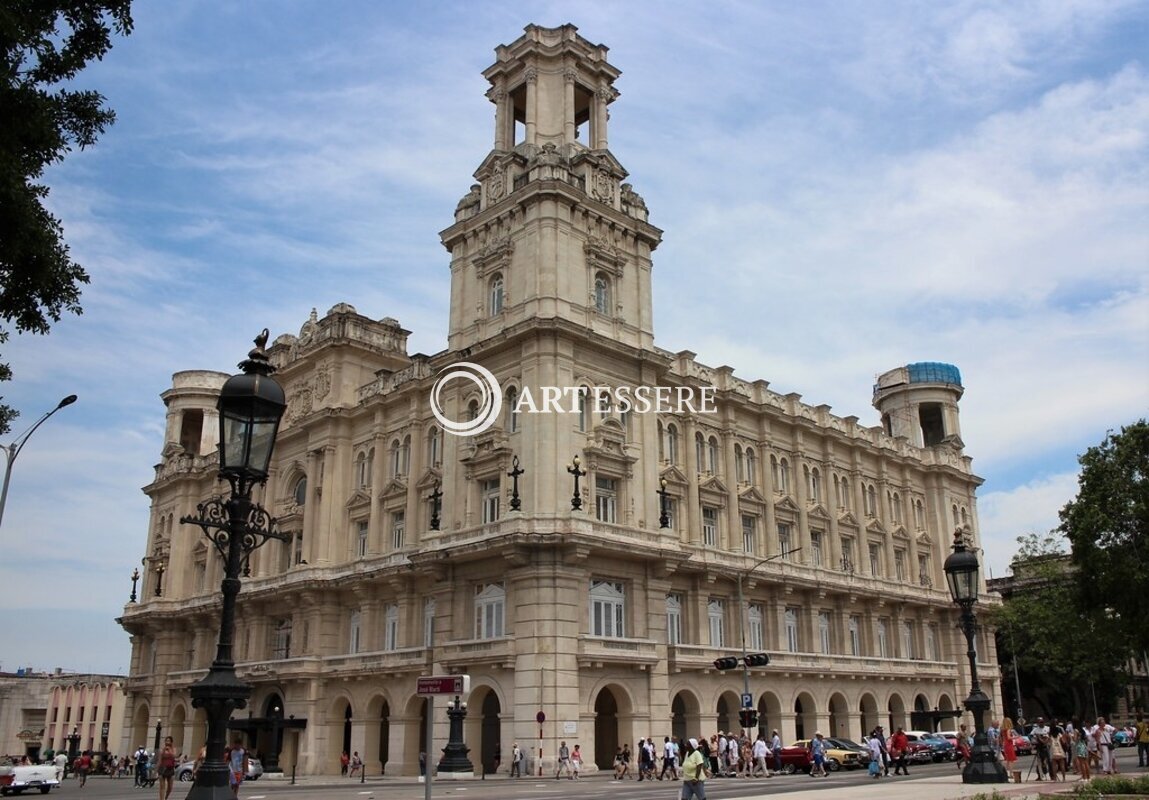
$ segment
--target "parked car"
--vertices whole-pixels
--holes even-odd
[[[831,742],[833,746],[840,749],[852,751],[858,754],[858,759],[856,764],[843,763],[843,766],[850,768],[854,766],[861,768],[867,766],[870,759],[868,748],[850,739],[842,737],[827,737],[827,741]]]
[[[1014,745],[1015,751],[1018,756],[1029,755],[1033,754],[1033,745],[1030,739],[1026,736],[1020,735],[1015,731],[1011,731],[1010,734]]]
[[[184,782],[192,781],[194,777],[195,764],[194,761],[185,761],[177,766],[175,772],[175,779]],[[247,780],[256,780],[263,775],[263,768],[259,759],[253,757],[249,757],[246,775]]]
[[[905,737],[913,744],[924,745],[930,749],[930,761],[946,761],[953,760],[955,748],[941,737],[927,731],[905,731]]]
[[[916,740],[908,740],[906,750],[906,758],[909,763],[931,763],[933,760],[933,752],[929,745]]]
[[[22,765],[16,766],[10,765],[0,766],[0,795],[6,796],[10,794],[17,795],[25,791],[38,791],[43,794],[48,794],[52,787],[57,787],[60,783],[56,780],[54,764],[42,764],[40,765]]]
[[[812,765],[812,758],[805,747],[790,746],[782,748],[782,772],[785,774],[793,774],[797,772],[809,772]]]
[[[829,739],[825,739],[826,749],[826,768],[830,771],[837,771],[843,767],[854,768],[862,766],[860,754],[856,750],[838,747]],[[790,747],[801,747],[808,750],[811,740],[803,739],[793,743]],[[866,763],[870,760],[867,756]]]

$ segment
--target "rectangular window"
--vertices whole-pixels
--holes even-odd
[[[723,599],[713,598],[708,602],[708,617],[710,633],[710,643],[712,647],[725,647],[725,639],[724,626],[725,618],[725,605]]]
[[[716,546],[717,536],[718,513],[717,508],[708,506],[703,506],[702,511],[702,522],[703,546]]]
[[[361,558],[365,557],[367,553],[368,537],[368,523],[365,521],[358,521],[356,525],[356,553],[357,557]]]
[[[399,618],[397,605],[392,604],[387,607],[385,614],[384,649],[390,651],[396,650],[398,646]]]
[[[398,550],[404,546],[405,532],[405,511],[397,511],[392,513],[391,517],[392,539],[392,550]]]
[[[842,554],[840,568],[845,572],[852,573],[855,568],[854,541],[852,538],[842,537],[841,544]]]
[[[914,645],[914,631],[912,621],[907,620],[902,622],[902,657],[908,659],[912,659],[916,658],[916,653]]]
[[[618,489],[618,482],[614,479],[596,476],[595,485],[595,498],[596,520],[604,522],[613,523],[617,522],[616,512]]]
[[[361,637],[360,624],[360,611],[353,611],[350,618],[349,653],[356,654],[360,652]]]
[[[931,623],[925,627],[926,643],[926,657],[932,661],[939,661],[940,657],[937,645],[937,634],[936,625]]]
[[[881,548],[879,544],[870,544],[868,549],[869,553],[870,571],[872,576],[882,576],[881,563]]]
[[[811,537],[811,565],[817,567],[823,566],[823,531],[812,530],[810,535]]]
[[[853,656],[861,656],[860,633],[861,618],[855,614],[849,617],[848,627],[850,646],[850,654]]]
[[[929,554],[919,554],[918,559],[919,585],[926,587],[932,587],[932,572]]]
[[[426,598],[424,605],[423,636],[423,641],[424,647],[429,648],[433,646],[435,603],[434,598]]]
[[[795,608],[785,608],[785,623],[787,646],[788,652],[799,652],[798,610]]]
[[[741,515],[743,542],[744,552],[750,554],[756,554],[757,550],[756,542],[757,538],[757,517],[750,515]]]
[[[679,645],[682,641],[682,595],[672,594],[667,596],[667,641],[669,645]]]
[[[498,520],[500,513],[500,481],[496,479],[480,480],[480,486],[482,509],[482,524],[489,524]]]
[[[885,619],[879,619],[877,625],[878,651],[879,658],[889,658],[888,627]]]
[[[501,638],[504,634],[505,591],[500,583],[476,587],[475,620],[475,639]]]
[[[906,553],[904,549],[896,549],[894,554],[896,579],[899,581],[906,581]]]
[[[779,551],[783,560],[791,560],[791,552],[793,548],[792,539],[792,528],[790,523],[777,523],[778,533]]]
[[[751,604],[749,607],[749,646],[751,650],[758,651],[765,650],[765,635],[764,614],[763,607],[759,604]]]
[[[275,629],[274,652],[274,659],[287,659],[291,657],[291,645],[292,623],[291,619],[282,619],[277,622]]]
[[[832,652],[831,645],[831,618],[828,612],[823,611],[818,613],[819,641],[822,654],[829,654]]]
[[[601,581],[592,581],[590,595],[591,634],[595,636],[621,638],[625,636],[625,592],[622,583]]]

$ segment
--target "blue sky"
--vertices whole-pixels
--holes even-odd
[[[7,442],[68,393],[81,398],[43,425],[17,460],[0,537],[0,612],[21,631],[0,647],[0,667],[126,672],[130,647],[115,622],[146,543],[149,504],[141,491],[159,460],[164,421],[163,392],[179,369],[233,370],[260,328],[296,333],[311,311],[347,301],[371,318],[395,317],[410,331],[412,353],[445,348],[450,263],[437,238],[493,142],[493,112],[481,73],[526,24],[574,24],[623,71],[611,111],[610,146],[666,235],[654,258],[657,345],[697,352],[701,360],[877,425],[870,392],[877,373],[917,360],[949,361],[963,370],[962,433],[982,486],[979,521],[989,570],[1004,575],[1019,533],[1049,530],[1076,489],[1077,454],[1145,413],[1149,391],[1149,82],[1145,60],[1149,5],[1136,2],[793,3],[773,2],[343,2],[190,0],[180,3],[137,3],[135,32],[79,80],[105,94],[119,119],[96,146],[49,170],[50,201],[75,256],[93,277],[83,296],[84,315],[60,321],[49,337],[14,337],[1,351],[16,373],[0,391],[22,413]]]

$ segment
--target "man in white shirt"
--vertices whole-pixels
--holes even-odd
[[[763,736],[760,732],[752,747],[752,754],[754,761],[754,767],[751,774],[756,776],[763,774],[767,777],[771,777],[771,773],[767,764],[767,758],[771,754]]]
[[[1050,730],[1042,717],[1038,717],[1036,723],[1031,731],[1031,737],[1034,742],[1036,752],[1037,774],[1037,781],[1043,780],[1044,773],[1048,773],[1053,778],[1050,744]]]
[[[663,779],[669,769],[672,780],[678,780],[677,755],[677,747],[670,737],[665,737],[663,748],[663,765],[659,776],[659,780]]]
[[[1115,729],[1107,723],[1104,717],[1099,717],[1097,721],[1097,725],[1093,734],[1098,746],[1098,751],[1101,762],[1101,769],[1107,774],[1112,774],[1113,769],[1112,762],[1113,733]]]

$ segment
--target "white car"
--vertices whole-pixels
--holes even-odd
[[[43,794],[47,794],[54,787],[60,786],[56,776],[55,766],[50,763],[40,765],[10,766],[0,766],[0,796],[17,795],[25,791],[36,790]]]
[[[194,780],[194,773],[195,765],[194,761],[186,761],[176,767],[174,778],[179,781],[188,782]],[[246,775],[246,780],[256,780],[263,775],[263,770],[261,762],[257,758],[249,757]]]

